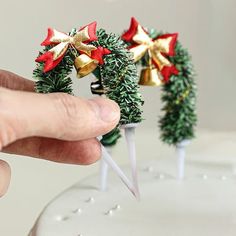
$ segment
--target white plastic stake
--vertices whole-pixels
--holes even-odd
[[[135,139],[135,131],[137,124],[129,124],[123,126],[125,134],[127,144],[129,155],[130,164],[131,164],[132,179],[135,190],[138,195],[138,198],[140,198],[140,194],[139,190],[137,174],[136,154]]]
[[[108,173],[108,165],[106,161],[104,160],[103,155],[100,162],[100,190],[102,191],[106,191],[107,189]],[[107,151],[110,156],[112,156],[112,147],[104,147]]]
[[[177,157],[177,179],[182,180],[184,179],[185,173],[185,158],[186,154],[185,147],[191,142],[188,140],[184,140],[182,141],[176,145]]]
[[[136,190],[133,185],[127,177],[116,163],[111,157],[104,146],[102,144],[101,149],[102,147],[102,153],[104,161],[115,171],[122,181],[128,188],[135,197],[138,198],[139,194],[136,191]]]

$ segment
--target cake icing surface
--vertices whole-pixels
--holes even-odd
[[[182,236],[209,235],[220,236],[224,235],[231,236],[235,235],[236,229],[236,204],[234,204],[236,197],[235,185],[236,181],[235,175],[227,170],[223,170],[214,166],[203,173],[193,165],[189,164],[187,176],[183,181],[179,181],[173,176],[169,174],[171,169],[168,165],[163,168],[167,172],[161,172],[159,168],[164,165],[156,161],[151,161],[139,166],[139,180],[140,184],[141,200],[137,201],[127,190],[114,173],[110,173],[109,178],[108,190],[104,192],[99,191],[98,187],[99,177],[95,175],[83,180],[69,188],[62,193],[52,201],[47,206],[39,217],[32,230],[30,236],[129,236],[133,235],[138,236],[148,235],[177,236]]]

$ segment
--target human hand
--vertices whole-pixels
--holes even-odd
[[[90,164],[99,159],[101,154],[100,144],[95,137],[105,134],[113,129],[117,124],[119,120],[119,108],[117,104],[109,99],[101,98],[90,99],[88,100],[61,93],[43,94],[34,93],[34,82],[23,78],[10,72],[0,70],[0,151],[39,158],[57,162],[75,164]],[[10,166],[4,161],[0,160],[0,197],[6,192],[10,181]]]

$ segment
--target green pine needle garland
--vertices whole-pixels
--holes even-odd
[[[138,123],[142,121],[142,115],[141,106],[143,105],[143,101],[139,92],[138,79],[137,70],[132,58],[132,54],[126,49],[126,45],[115,34],[108,34],[102,29],[97,31],[98,40],[93,43],[96,47],[101,46],[109,49],[112,52],[104,57],[104,64],[100,68],[100,74],[105,91],[106,96],[111,99],[117,102],[120,108],[121,112],[120,124],[123,125],[123,124]]]
[[[159,123],[161,131],[161,139],[166,143],[175,145],[184,140],[189,140],[194,138],[194,129],[196,125],[197,120],[196,109],[196,90],[195,75],[193,67],[191,60],[191,57],[186,49],[182,46],[180,42],[177,42],[175,50],[175,56],[169,58],[170,62],[175,65],[179,72],[179,75],[173,75],[170,77],[170,81],[162,86],[162,91],[163,93],[161,98],[164,105],[162,109],[165,112],[163,116],[160,118]]]
[[[102,83],[105,90],[106,96],[111,99],[116,101],[120,107],[121,111],[121,115],[120,124],[138,123],[142,121],[142,114],[141,107],[143,103],[141,96],[139,92],[137,71],[134,63],[132,58],[132,54],[126,49],[126,45],[115,34],[108,34],[102,29],[97,32],[98,37],[98,41],[93,43],[96,47],[101,46],[107,48],[111,51],[111,54],[106,55],[104,59],[104,65],[99,68],[99,71],[95,69],[94,73],[98,78],[102,78]],[[118,140],[121,136],[118,126],[110,132],[102,137],[101,143],[105,146],[112,146],[116,144]]]
[[[176,145],[184,140],[189,140],[195,137],[195,127],[197,122],[196,107],[196,90],[195,75],[193,66],[191,61],[191,57],[188,52],[181,44],[178,40],[175,49],[175,55],[171,57],[168,57],[168,59],[171,63],[175,65],[179,72],[178,75],[171,75],[169,82],[162,85],[162,92],[161,99],[164,104],[162,110],[164,113],[159,119],[158,123],[161,131],[161,137],[162,141],[168,144],[172,145]],[[136,66],[140,65],[144,67],[148,67],[149,57],[147,52],[142,59],[136,63]],[[148,29],[149,36],[154,39],[163,34],[163,32],[159,32],[154,29]],[[127,45],[131,45],[128,42]]]
[[[43,63],[37,63],[36,69],[33,72],[33,77],[37,80],[36,83],[36,87],[35,85],[36,92],[43,93],[63,92],[64,93],[73,94],[72,89],[72,80],[69,76],[71,73],[74,65],[74,61],[75,57],[73,54],[71,49],[69,48],[66,53],[63,59],[59,65],[52,70],[46,73],[43,72]],[[39,55],[41,55],[50,49],[52,47],[45,47],[44,51],[39,53]]]

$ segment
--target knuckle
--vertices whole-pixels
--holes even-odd
[[[70,95],[61,93],[54,93],[52,95],[55,106],[55,107],[59,113],[60,119],[62,119],[63,123],[65,122],[69,124],[74,124],[72,123],[76,122],[79,112],[79,104],[76,98]]]

